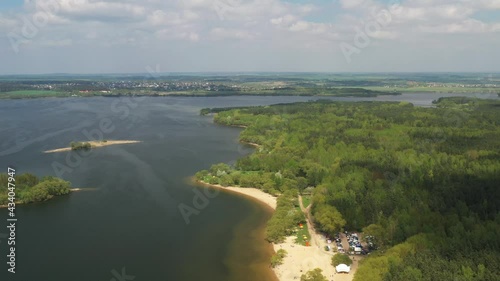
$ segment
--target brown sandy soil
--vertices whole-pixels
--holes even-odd
[[[130,144],[139,143],[142,141],[128,140],[108,140],[106,141],[89,141],[87,142],[91,144],[91,148],[96,148],[113,145],[126,144]],[[62,148],[51,150],[44,151],[44,153],[55,153],[62,152],[71,151],[71,147],[65,147],[67,148]]]
[[[197,181],[203,185],[208,186],[222,190],[243,195],[257,200],[261,202],[275,210],[277,205],[277,198],[256,188],[246,188],[230,186],[226,187],[216,184],[210,184],[203,182]]]
[[[316,232],[309,214],[310,205],[307,209],[303,207],[302,198],[299,198],[301,209],[306,213],[308,228],[311,235],[311,246],[307,247],[295,243],[296,236],[287,237],[285,243],[273,244],[274,251],[278,251],[279,249],[283,249],[287,251],[287,256],[283,259],[283,264],[274,268],[274,272],[280,281],[295,281],[300,280],[300,276],[310,270],[317,268],[321,268],[328,280],[343,281],[352,281],[355,272],[358,266],[360,256],[355,257],[349,274],[337,274],[334,267],[331,264],[331,257],[336,253],[324,251],[324,248],[327,244],[324,236]],[[255,199],[276,210],[277,198],[262,191],[262,190],[254,188],[228,187],[224,187],[220,185],[214,185],[203,183],[204,185],[239,194]]]
[[[299,197],[299,201],[302,211],[306,214],[308,230],[311,236],[311,246],[309,247],[304,246],[294,243],[295,237],[288,237],[284,243],[274,245],[276,251],[279,249],[285,249],[288,253],[287,257],[284,259],[283,264],[274,269],[280,281],[291,281],[300,280],[300,276],[308,271],[318,268],[322,269],[323,275],[327,277],[327,280],[351,281],[354,273],[354,266],[351,267],[351,274],[337,274],[334,267],[331,264],[331,258],[334,253],[325,251],[324,248],[327,244],[324,236],[316,232],[309,213],[310,205],[307,209],[303,206],[301,197]]]

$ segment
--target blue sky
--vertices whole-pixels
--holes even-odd
[[[480,11],[475,14],[474,17],[475,18],[482,21],[490,23],[498,22],[500,18],[500,10],[493,10],[489,11]]]
[[[146,67],[159,65],[163,72],[235,71],[311,71],[334,72],[409,72],[413,71],[500,72],[500,11],[500,0],[318,0],[314,1],[294,0],[35,0],[26,1],[9,0],[0,3],[0,74],[35,73],[95,73],[144,72]]]
[[[4,1],[1,1],[0,4],[0,10],[6,10],[14,8],[21,8],[23,5],[24,1],[22,0],[8,0]]]

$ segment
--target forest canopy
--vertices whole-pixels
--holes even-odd
[[[273,194],[288,194],[313,188],[312,215],[319,229],[331,236],[342,229],[364,231],[366,235],[372,236],[380,251],[363,260],[354,280],[494,280],[500,276],[500,211],[500,102],[458,97],[439,99],[432,108],[416,107],[409,103],[381,102],[338,102],[324,101],[233,109],[225,111],[217,110],[213,120],[220,124],[246,127],[240,136],[241,141],[259,144],[255,153],[239,159],[234,167],[220,165],[198,173],[196,177],[216,183],[256,187]]]
[[[40,179],[34,175],[27,173],[23,174],[15,175],[15,182],[16,203],[28,203],[44,201],[48,200],[56,196],[68,194],[71,186],[69,182],[56,177],[48,176]],[[8,202],[8,174],[0,174],[0,205],[6,205]]]

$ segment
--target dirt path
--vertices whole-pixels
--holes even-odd
[[[321,243],[323,239],[321,238],[322,236],[318,233],[314,227],[310,213],[311,203],[306,209],[303,204],[302,196],[299,195],[299,201],[300,207],[302,211],[305,215],[306,217],[306,221],[310,235],[311,235],[311,245],[320,249],[322,249],[321,245],[325,243]]]
[[[312,217],[310,211],[312,203],[306,208],[304,207],[302,198],[299,194],[299,202],[301,210],[303,211],[305,215],[308,228],[311,236],[311,240],[313,247],[317,248],[315,252],[322,256],[327,256],[329,261],[336,252],[330,251],[325,251],[324,248],[327,244],[325,240],[326,238],[322,235],[317,232],[312,222]],[[351,266],[351,272],[348,274],[337,274],[327,269],[325,273],[325,268],[322,268],[328,280],[343,281],[352,281],[355,273],[357,269],[359,260],[362,258],[354,256],[350,258],[353,259],[353,263]],[[342,238],[344,248],[349,249],[348,243],[346,238],[344,234],[340,234],[345,237]],[[328,269],[332,268],[333,269],[333,265],[328,265]],[[344,240],[347,245],[348,246],[344,245]]]

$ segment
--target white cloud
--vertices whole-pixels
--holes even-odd
[[[272,18],[270,21],[272,24],[277,25],[288,25],[297,20],[297,17],[294,16],[290,14],[287,14],[287,15],[276,18]]]
[[[433,25],[424,25],[420,27],[421,31],[432,33],[450,33],[454,34],[459,33],[475,33],[496,32],[500,32],[500,24],[487,24],[478,20],[468,19],[461,22],[456,22],[448,24],[437,25],[431,26]]]
[[[156,38],[160,39],[173,40],[183,40],[188,41],[195,42],[199,41],[200,37],[200,36],[197,32],[187,31],[182,31],[170,29],[163,29],[156,32],[155,31]]]
[[[474,7],[478,9],[484,9],[491,10],[500,9],[500,0],[462,0],[466,3],[472,7]]]
[[[340,0],[340,3],[343,8],[348,9],[354,9],[373,5],[373,1],[371,0]]]
[[[401,6],[397,15],[396,14],[396,18],[401,21],[438,21],[459,19],[464,19],[474,14],[475,10],[469,7],[462,5],[458,4],[456,5],[440,5],[418,6]]]
[[[72,41],[71,39],[54,40],[48,39],[50,40],[42,40],[40,41],[40,45],[44,46],[55,47],[71,46],[73,42]]]
[[[289,29],[291,31],[305,31],[309,29],[311,25],[311,24],[305,21],[298,21],[290,26]]]
[[[220,40],[223,39],[232,39],[247,40],[256,38],[259,34],[251,32],[244,30],[237,29],[223,28],[215,28],[210,31],[212,38]]]
[[[161,26],[180,25],[189,24],[195,21],[199,18],[198,14],[192,11],[188,10],[181,12],[182,13],[176,12],[171,12],[167,11],[167,12],[161,10],[157,10],[148,15],[147,21],[153,26]]]
[[[58,45],[60,50],[67,48],[68,52],[80,47],[99,50],[103,45],[126,49],[136,45],[148,48],[152,46],[177,46],[181,52],[192,47],[193,53],[226,48],[225,41],[231,42],[230,46],[234,46],[243,41],[248,49],[275,54],[276,50],[280,52],[314,52],[332,53],[341,42],[351,42],[358,30],[365,30],[367,26],[377,20],[377,14],[388,15],[390,20],[370,33],[371,39],[389,48],[393,43],[406,44],[410,47],[426,40],[431,36],[441,35],[436,42],[444,45],[465,35],[482,36],[480,42],[485,42],[500,33],[500,18],[486,21],[475,17],[479,12],[500,10],[500,0],[402,0],[400,4],[392,7],[383,0],[341,0],[326,4],[322,1],[300,4],[282,0],[96,0],[26,0],[23,12],[0,14],[0,40],[12,31],[21,36],[26,18],[33,25],[33,15],[45,15],[48,20],[43,26],[34,25],[37,29],[36,36],[30,37],[30,50]],[[7,44],[0,46],[3,51],[9,47],[7,40]],[[206,44],[213,44],[213,48],[203,49]],[[290,55],[290,57],[299,59],[304,56]],[[333,9],[330,17],[326,7]]]

